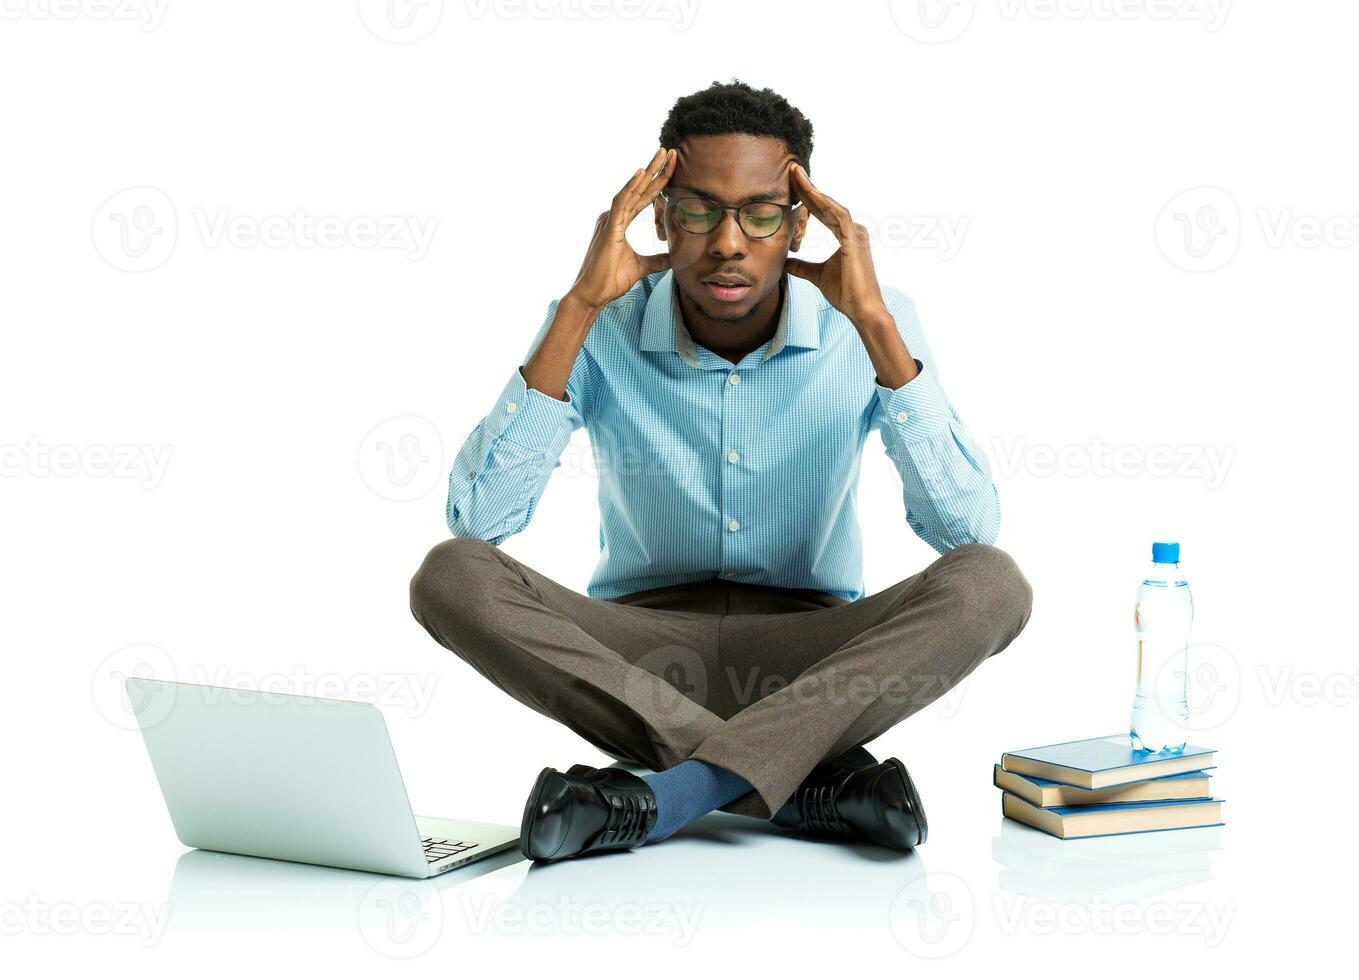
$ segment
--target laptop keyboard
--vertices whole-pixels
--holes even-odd
[[[454,841],[448,839],[433,837],[424,837],[422,841],[428,863],[435,863],[449,857],[479,846],[476,842]]]

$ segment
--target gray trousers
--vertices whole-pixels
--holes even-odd
[[[565,587],[479,538],[449,538],[431,550],[410,583],[411,612],[430,634],[512,698],[561,723],[605,752],[659,771],[693,757],[742,775],[755,788],[722,810],[766,819],[776,812],[817,763],[869,741],[944,694],[990,656],[1004,649],[1022,630],[1030,616],[1032,589],[1007,552],[977,542],[956,548],[898,584],[850,603],[832,594],[711,579],[639,592],[611,600],[592,598]],[[562,770],[570,760],[548,760]]]

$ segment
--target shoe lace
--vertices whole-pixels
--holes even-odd
[[[825,780],[802,787],[798,792],[798,807],[801,813],[803,826],[809,830],[830,833],[841,833],[848,829],[835,807],[835,798],[837,794],[837,782],[832,780]]]
[[[601,844],[628,844],[639,843],[645,839],[656,822],[657,809],[654,802],[641,794],[611,792],[606,795],[610,806],[606,824],[598,839]]]

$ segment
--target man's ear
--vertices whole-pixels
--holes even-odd
[[[804,202],[802,207],[798,208],[796,213],[794,234],[789,246],[789,250],[795,252],[800,248],[800,245],[805,235],[809,216],[809,211]]]
[[[653,202],[653,213],[656,232],[658,239],[662,241],[667,241],[664,214],[664,207],[661,199],[658,196]]]

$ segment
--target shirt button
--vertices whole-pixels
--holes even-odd
[[[740,529],[740,523],[736,519],[732,519],[728,524],[729,530],[734,532]]]
[[[507,414],[513,414],[517,410],[517,406],[515,402],[511,401],[506,403],[506,410]]]
[[[903,410],[898,412],[896,416],[896,420],[901,423],[906,423],[909,417],[907,412]]]
[[[739,374],[732,372],[728,378],[728,383],[734,386],[740,384],[740,378]]]
[[[739,452],[733,450],[728,453],[727,459],[732,463],[737,463],[740,458]]]

